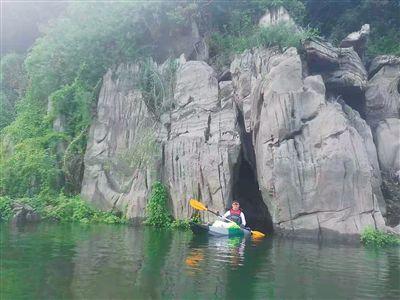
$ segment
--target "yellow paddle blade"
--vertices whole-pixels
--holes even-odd
[[[190,199],[189,203],[194,209],[199,210],[207,210],[207,207],[205,205],[198,201],[194,199]]]
[[[265,236],[265,234],[261,232],[257,231],[251,231],[252,236],[255,238],[264,238]]]

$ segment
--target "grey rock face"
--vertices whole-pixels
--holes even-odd
[[[34,222],[38,222],[41,219],[38,213],[30,206],[26,204],[14,203],[12,206],[13,214],[14,214],[11,221],[13,225],[22,225],[26,223]]]
[[[360,31],[350,33],[346,38],[341,41],[340,46],[342,48],[347,48],[352,47],[357,53],[361,58],[363,57],[367,40],[368,37],[370,33],[370,28],[369,24],[365,24],[361,27]]]
[[[259,22],[259,26],[261,27],[265,27],[272,26],[282,23],[286,23],[291,25],[295,25],[295,23],[291,17],[286,9],[282,6],[275,8],[267,9],[266,13],[260,18]]]
[[[244,161],[255,175],[260,192],[260,208],[267,207],[276,229],[283,232],[307,233],[312,236],[325,238],[329,233],[358,234],[368,224],[382,229],[385,225],[381,212],[385,210],[380,187],[381,182],[377,156],[370,128],[353,109],[343,103],[328,100],[325,82],[330,82],[341,92],[347,87],[360,91],[365,87],[366,74],[363,68],[358,69],[358,55],[351,49],[339,50],[316,42],[307,49],[314,67],[329,66],[324,78],[319,75],[307,76],[297,50],[292,47],[281,54],[277,49],[254,49],[246,51],[232,62],[230,70],[232,81],[218,81],[215,71],[204,62],[183,60],[177,72],[173,93],[175,107],[154,122],[135,84],[138,69],[134,66],[122,67],[114,74],[110,71],[105,76],[98,104],[98,113],[90,131],[86,156],[82,196],[103,209],[126,211],[129,218],[143,217],[151,183],[156,178],[160,178],[169,190],[171,211],[175,218],[188,218],[192,212],[187,200],[197,198],[215,210],[224,210],[236,196],[234,186],[242,181],[238,171]],[[141,135],[150,128],[159,144],[159,158],[150,163],[135,165],[122,157],[124,153],[134,152],[142,143]],[[341,70],[343,76],[332,76]]]
[[[85,160],[85,172],[81,195],[102,209],[126,211],[129,218],[141,218],[145,216],[145,208],[151,183],[157,177],[162,177],[170,192],[172,212],[176,218],[187,218],[192,211],[188,204],[188,199],[201,196],[202,202],[212,204],[215,209],[223,210],[232,199],[233,169],[240,153],[240,138],[235,107],[232,100],[232,86],[230,81],[218,83],[213,69],[202,61],[188,61],[178,69],[174,98],[177,107],[170,113],[161,116],[162,125],[151,118],[139,91],[134,85],[138,69],[134,66],[122,67],[114,74],[110,71],[105,75],[99,99],[97,117],[91,128]],[[131,166],[124,155],[137,149],[142,141],[141,136],[149,128],[156,133],[157,139],[162,145],[159,151],[161,161],[156,161],[153,166],[142,168]]]
[[[375,135],[376,139],[376,143],[381,169],[389,174],[394,175],[400,168],[400,119],[396,118],[389,118],[379,123],[376,129]]]
[[[241,104],[248,96],[251,104],[249,123],[253,136],[253,142],[256,158],[258,180],[263,197],[270,211],[274,223],[277,228],[286,231],[308,231],[318,236],[328,231],[351,234],[357,234],[366,225],[384,226],[384,222],[373,191],[373,167],[370,160],[376,165],[376,158],[369,154],[363,138],[351,122],[338,103],[328,103],[325,98],[325,86],[320,76],[302,77],[302,66],[300,58],[295,49],[291,48],[282,54],[275,54],[265,50],[262,54],[246,52],[232,64],[238,71],[243,62],[245,75],[251,69],[251,84],[248,88],[248,80],[242,80],[244,75],[231,69],[235,91],[251,90],[251,94],[242,93],[238,100]]]
[[[358,54],[351,48],[337,48],[326,42],[316,39],[305,41],[304,45],[307,55],[308,66],[313,74],[321,74],[324,80],[328,93],[336,96],[340,94],[350,106],[360,108],[364,107],[363,98],[364,93],[367,83],[367,73],[363,64]]]
[[[381,172],[378,160],[377,149],[374,143],[373,137],[370,126],[366,122],[365,120],[361,118],[358,112],[347,105],[343,103],[342,108],[344,112],[345,112],[350,123],[357,131],[363,140],[368,156],[370,164],[373,177],[372,178],[372,184],[373,192],[376,197],[379,204],[380,210],[384,216],[386,213],[386,204],[383,197],[381,189],[382,180],[381,176]]]
[[[369,78],[372,78],[383,66],[387,65],[391,65],[395,66],[396,65],[400,65],[400,57],[397,57],[393,55],[382,55],[374,58],[370,64],[368,71]]]
[[[380,168],[385,179],[382,186],[387,207],[387,225],[394,226],[398,224],[400,207],[397,184],[400,182],[399,178],[400,170],[400,57],[386,56],[377,56],[370,64],[369,73],[369,79],[365,95],[366,103],[366,120],[372,129],[377,150]]]
[[[365,94],[366,102],[366,115],[368,124],[374,129],[380,121],[389,118],[400,118],[400,58],[386,56],[382,57],[378,57],[372,61],[370,69],[370,74],[374,74],[368,82]]]
[[[200,198],[206,204],[210,204],[214,209],[223,210],[232,201],[233,169],[238,159],[240,151],[240,137],[235,107],[232,98],[232,85],[230,81],[218,82],[215,73],[211,67],[202,62],[190,61],[181,66],[178,72],[175,93],[175,100],[178,106],[171,114],[170,121],[171,126],[168,138],[164,143],[164,163],[163,178],[169,189],[171,197],[174,215],[179,218],[188,217],[192,210],[187,203],[189,198]]]
[[[97,115],[90,129],[85,159],[85,169],[81,193],[84,199],[88,200],[101,209],[125,212],[129,218],[144,217],[144,210],[154,173],[151,167],[132,167],[130,156],[141,144],[150,127],[154,133],[157,130],[138,89],[134,85],[138,70],[137,66],[121,66],[114,74],[111,70],[103,77],[103,85],[99,97],[97,108]]]
[[[372,61],[369,69],[370,75],[365,95],[366,101],[366,118],[367,122],[371,127],[373,132],[381,170],[389,180],[393,180],[397,181],[398,174],[400,173],[400,58],[393,56],[378,56]],[[387,199],[392,198],[389,194]]]

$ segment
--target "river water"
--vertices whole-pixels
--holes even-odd
[[[322,244],[276,238],[268,238],[259,242],[241,239],[213,238],[194,236],[189,232],[158,230],[152,228],[104,225],[63,225],[43,224],[17,228],[5,224],[1,225],[1,245],[0,299],[202,299],[339,299],[362,298],[398,299],[400,292],[400,248],[372,249],[356,245]]]

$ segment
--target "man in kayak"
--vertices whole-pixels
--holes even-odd
[[[233,221],[241,227],[245,227],[246,225],[246,220],[244,215],[240,208],[240,205],[238,201],[234,200],[232,203],[232,208],[222,216]]]

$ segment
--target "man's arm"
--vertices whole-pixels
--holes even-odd
[[[242,211],[240,215],[242,221],[242,225],[245,226],[246,226],[246,220],[244,215]]]
[[[227,217],[230,215],[230,211],[229,210],[222,216],[226,218]]]

